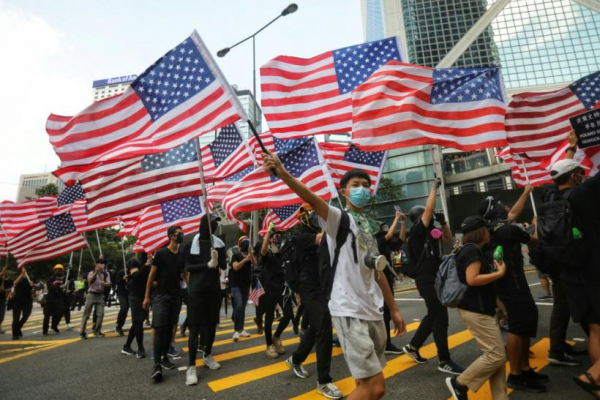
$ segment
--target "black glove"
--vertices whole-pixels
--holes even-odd
[[[434,184],[437,190],[438,188],[439,190],[439,186],[440,187],[442,183],[441,178],[435,178],[434,180]]]
[[[442,225],[446,223],[446,221],[445,216],[443,211],[436,211],[438,212],[434,212],[434,217],[435,221],[436,221]]]

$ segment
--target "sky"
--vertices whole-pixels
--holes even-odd
[[[60,163],[49,142],[45,129],[48,114],[75,115],[93,102],[92,80],[140,73],[196,29],[217,61],[230,84],[236,84],[240,88],[252,89],[252,43],[249,41],[232,50],[225,58],[216,58],[216,52],[249,36],[280,13],[291,0],[178,0],[174,1],[138,0],[52,0],[0,0],[0,150],[0,201],[16,199],[20,174],[54,171]],[[257,69],[269,60],[279,55],[310,57],[325,51],[364,42],[360,0],[295,0],[299,7],[296,13],[281,18],[256,37],[257,87],[261,87]]]

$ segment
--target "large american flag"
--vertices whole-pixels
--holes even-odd
[[[514,95],[510,103],[506,117],[506,129],[508,142],[515,153],[524,154],[532,160],[542,162],[553,154],[558,147],[566,147],[564,141],[566,136],[572,129],[569,118],[586,112],[593,109],[600,100],[600,71],[584,77],[564,88],[550,92],[538,93],[523,93]]]
[[[282,138],[294,138],[314,134],[349,132],[352,128],[352,113],[351,92],[389,60],[404,61],[397,36],[377,41],[352,46],[326,52],[308,59],[288,56],[278,56],[260,68],[262,99],[262,109],[272,132]]]
[[[18,203],[7,201],[0,203],[0,223],[4,232],[8,238],[12,238],[24,231],[51,217],[56,210],[57,206],[57,197],[53,196],[48,196],[37,199]]]
[[[497,153],[497,157],[501,158],[510,168],[512,177],[518,187],[525,187],[528,183],[527,176],[529,179],[529,183],[535,187],[547,184],[552,184],[553,182],[548,169],[541,166],[539,162],[530,160],[517,154],[513,154],[510,147],[507,147]]]
[[[369,174],[371,181],[371,191],[374,195],[377,190],[380,179],[387,156],[387,151],[378,151],[368,152],[360,150],[354,144],[333,143],[321,142],[319,145],[324,158],[329,167],[335,186],[339,188],[341,179],[345,173],[353,169],[361,169],[365,171]]]
[[[427,144],[435,144],[467,151],[491,147],[506,147],[506,133],[504,127],[504,118],[506,109],[500,75],[498,68],[430,68],[392,61],[388,63],[353,92],[353,122],[352,141],[363,150],[368,151],[391,149]]]
[[[129,236],[135,236],[133,233],[138,223],[143,210],[136,210],[136,211],[122,215],[120,218],[121,222],[121,227],[117,235],[118,237]]]
[[[0,227],[0,257],[8,257],[8,250],[6,246],[7,245],[8,237],[2,228],[1,224]]]
[[[201,149],[202,161],[206,182],[211,182],[218,181],[235,174],[255,164],[254,156],[248,143],[243,137],[237,124],[231,124],[222,128],[213,142]]]
[[[263,159],[262,155],[263,151],[257,140],[254,135],[249,138],[248,143],[254,156],[258,166],[263,166]],[[267,132],[260,133],[259,136],[263,144],[269,151],[273,152],[275,151],[274,140],[274,135],[269,131],[265,131]]]
[[[198,196],[202,194],[200,182],[196,148],[194,139],[175,148],[162,153],[148,155],[128,160],[104,163],[89,173],[84,174],[81,179],[88,203],[88,223],[92,224],[166,201],[189,196]]]
[[[147,208],[142,212],[136,232],[136,236],[139,240],[139,244],[147,254],[155,251],[170,241],[166,234],[169,227],[173,225],[180,225],[185,234],[191,233],[198,230],[201,218],[204,213],[199,197],[187,197],[161,203]]]
[[[71,206],[70,212],[77,230],[77,231],[82,233],[99,229],[105,228],[116,227],[120,225],[120,216],[113,217],[91,224],[89,222],[87,207],[87,200],[78,200]]]
[[[10,253],[16,258],[19,268],[33,262],[53,258],[79,249],[86,245],[85,239],[77,231],[71,214],[67,212],[50,218],[42,222],[38,222],[35,226],[29,228],[7,242],[7,247]]]
[[[298,210],[303,203],[298,203],[292,205],[281,207],[271,209],[264,217],[261,230],[259,232],[260,235],[264,235],[268,230],[271,222],[275,223],[275,230],[280,231],[285,231],[300,224],[300,220],[297,217]]]
[[[259,168],[242,178],[240,182],[228,191],[223,200],[223,208],[229,218],[234,218],[237,213],[246,212],[269,207],[280,207],[297,203],[302,200],[280,179],[269,174],[263,168]],[[275,137],[275,149],[283,165],[292,175],[298,179],[317,195],[326,200],[337,195],[335,188],[328,169],[321,156],[315,138],[308,138],[285,140],[279,140]]]
[[[235,94],[220,71],[199,35],[195,30],[191,36],[164,55],[139,76],[123,94],[96,102],[74,117],[51,115],[47,122],[46,129],[52,144],[64,167],[89,164],[95,162],[120,160],[142,155],[164,152],[203,134],[234,122],[246,116]]]

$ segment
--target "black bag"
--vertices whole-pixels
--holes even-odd
[[[354,262],[358,264],[358,259],[355,236],[354,235],[350,228],[350,218],[348,214],[342,210],[340,225],[336,237],[336,246],[334,252],[334,257],[331,261],[326,234],[322,238],[317,251],[319,262],[318,270],[322,291],[328,301],[330,299],[336,270],[338,262],[340,249],[346,242],[349,233],[352,235],[352,246],[354,258]]]
[[[591,250],[585,237],[581,238],[574,238],[573,234],[573,230],[578,224],[577,218],[573,213],[568,199],[572,192],[571,188],[562,197],[556,192],[550,193],[545,203],[539,207],[537,222],[538,242],[538,249],[540,250],[542,263],[552,263],[570,269],[577,269],[582,267],[590,257]]]
[[[285,279],[288,285],[293,292],[298,293],[299,287],[299,276],[301,263],[298,256],[297,239],[294,235],[286,239],[281,249],[281,253],[283,262],[283,266],[285,273]]]
[[[407,262],[402,264],[402,273],[412,279],[414,279],[419,273],[421,266],[425,259],[427,259],[430,257],[431,253],[430,249],[433,244],[430,239],[429,234],[427,234],[425,242],[424,247],[419,257],[415,257],[410,250],[409,244],[410,236],[406,239],[403,249],[408,258]]]

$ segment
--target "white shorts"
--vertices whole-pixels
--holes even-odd
[[[385,349],[387,338],[385,325],[383,321],[370,321],[349,317],[332,317],[333,323],[342,347],[347,364],[354,379],[363,379],[371,377],[380,373],[386,364]]]

